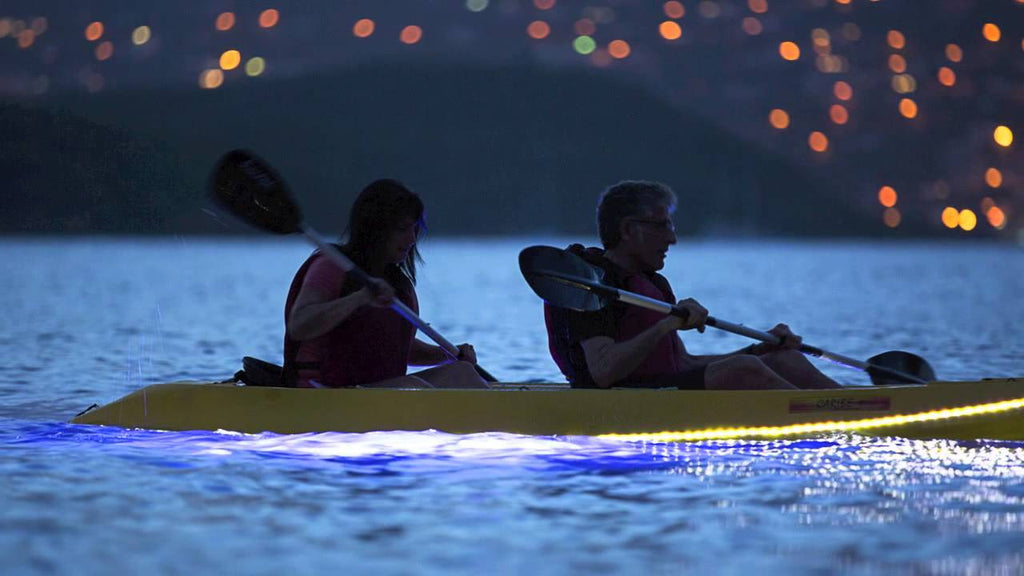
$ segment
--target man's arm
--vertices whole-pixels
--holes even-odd
[[[580,343],[584,353],[588,369],[595,383],[602,388],[607,388],[628,376],[640,366],[647,358],[661,338],[679,329],[681,322],[678,318],[669,316],[633,338],[622,342],[615,342],[612,338],[605,336],[598,336],[585,340]]]

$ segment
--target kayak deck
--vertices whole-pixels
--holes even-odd
[[[150,385],[104,406],[86,411],[73,419],[72,423],[168,430],[227,430],[250,433],[364,432],[386,430],[437,430],[453,433],[502,432],[535,435],[618,435],[630,439],[675,440],[798,437],[843,432],[923,438],[1024,440],[1024,377],[963,382],[933,382],[926,385],[883,386],[829,390],[701,391],[617,389],[609,390],[580,390],[552,384],[500,384],[489,390],[404,389],[290,389],[187,382]]]

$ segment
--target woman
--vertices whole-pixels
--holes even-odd
[[[348,230],[348,242],[339,248],[373,279],[367,287],[358,285],[320,251],[314,252],[300,268],[292,282],[285,308],[285,384],[301,387],[487,388],[474,368],[476,357],[471,345],[459,344],[459,360],[452,362],[441,348],[416,339],[414,327],[389,306],[396,297],[418,314],[418,304],[415,291],[416,263],[422,260],[416,246],[425,226],[423,202],[399,181],[384,179],[373,182],[361,192],[352,207]],[[407,376],[407,366],[439,365]]]

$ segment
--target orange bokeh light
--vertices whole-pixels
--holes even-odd
[[[905,37],[900,31],[894,30],[890,30],[887,34],[887,42],[890,47],[894,49],[901,49],[905,47]]]
[[[991,42],[998,42],[1001,38],[1001,29],[995,24],[991,23],[987,23],[983,25],[982,32],[983,37],[987,40]]]
[[[375,23],[372,19],[364,18],[355,22],[353,26],[353,36],[360,38],[366,38],[372,35],[375,30]]]
[[[1006,216],[1004,211],[1000,208],[996,206],[992,206],[985,212],[987,220],[992,227],[999,229],[1003,229],[1006,224]]]
[[[763,30],[763,26],[757,18],[753,17],[745,17],[742,21],[741,26],[745,33],[749,35],[754,36],[761,34]]]
[[[837,99],[845,101],[852,99],[853,94],[853,90],[850,84],[844,81],[836,81],[833,87],[834,94]]]
[[[808,144],[810,148],[816,152],[820,153],[824,152],[828,149],[829,143],[827,136],[823,133],[819,131],[813,131],[808,138]]]
[[[527,28],[527,32],[530,37],[539,40],[547,37],[550,33],[550,27],[546,22],[537,20],[530,23]]]
[[[846,124],[848,122],[849,116],[847,109],[843,106],[839,104],[835,104],[830,107],[829,114],[830,118],[835,124],[842,125]]]
[[[786,129],[790,123],[790,118],[787,112],[781,109],[774,109],[770,111],[769,118],[769,123],[775,128],[781,130]]]
[[[218,31],[227,31],[234,27],[236,20],[234,13],[230,12],[223,12],[216,18],[215,27]]]
[[[948,87],[953,86],[956,82],[956,74],[951,68],[947,67],[941,67],[937,75],[939,82],[943,85]]]
[[[90,41],[95,41],[102,37],[104,31],[104,27],[102,23],[97,21],[98,22],[93,22],[88,25],[85,31],[85,38]]]
[[[947,206],[941,214],[941,221],[946,227],[952,229],[957,227],[959,223],[960,213],[955,207]]]
[[[680,1],[671,0],[664,3],[663,8],[665,15],[670,18],[675,19],[682,18],[685,14],[685,8]]]
[[[554,7],[556,0],[534,0],[534,4],[537,9],[542,10],[548,10]]]
[[[909,119],[912,119],[916,117],[918,113],[918,106],[914,100],[907,98],[902,98],[899,103],[899,110],[900,114]]]
[[[762,14],[768,11],[768,7],[767,0],[748,0],[748,6],[751,11],[755,13]]]
[[[421,27],[414,25],[409,25],[402,29],[400,36],[400,42],[411,45],[419,42],[422,38],[423,32]]]
[[[274,9],[266,9],[260,13],[259,22],[260,27],[265,28],[270,28],[275,26],[279,23],[280,14],[278,10]]]
[[[574,25],[574,29],[577,35],[583,35],[592,36],[596,31],[596,25],[593,20],[587,18],[583,18],[576,21]]]
[[[682,30],[678,23],[671,21],[663,21],[659,26],[659,33],[664,39],[671,40],[676,40],[680,38],[682,34]]]
[[[961,62],[963,57],[963,52],[960,46],[955,44],[950,43],[945,48],[945,54],[948,60],[952,62],[957,63]]]
[[[790,61],[794,61],[800,58],[800,49],[796,43],[789,41],[785,41],[779,44],[779,53],[783,59]]]
[[[112,42],[108,40],[100,43],[95,50],[95,56],[97,60],[102,61],[108,60],[112,57],[114,48]]]
[[[239,50],[227,50],[220,55],[219,62],[220,68],[226,71],[235,69],[241,64],[241,56]]]
[[[898,200],[898,196],[895,190],[891,186],[885,185],[880,188],[878,192],[878,200],[881,205],[888,208],[895,206]]]
[[[898,54],[891,54],[888,59],[888,65],[891,71],[895,73],[901,73],[905,72],[907,67],[905,58]]]
[[[988,186],[992,188],[997,188],[1001,186],[1003,182],[1003,177],[1001,172],[997,168],[991,167],[985,171],[985,181]]]
[[[611,57],[618,59],[623,59],[629,56],[631,52],[631,47],[626,41],[620,40],[614,40],[608,44],[608,52]]]
[[[31,29],[24,29],[18,36],[17,43],[19,48],[26,49],[32,46],[35,41],[36,36],[36,32]]]
[[[901,222],[901,215],[898,209],[889,206],[883,213],[883,221],[886,226],[890,228],[897,228]]]

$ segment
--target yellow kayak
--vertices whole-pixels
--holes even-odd
[[[721,439],[803,437],[840,432],[920,438],[1024,440],[1024,377],[906,385],[862,387],[820,391],[695,391],[635,389],[577,390],[554,384],[495,384],[490,390],[304,389],[240,386],[235,384],[186,382],[150,385],[102,407],[92,407],[74,418],[71,423],[166,430],[226,430],[250,433],[360,432],[394,430],[437,430],[453,433],[501,432],[534,435],[598,435],[640,440],[684,441]]]

